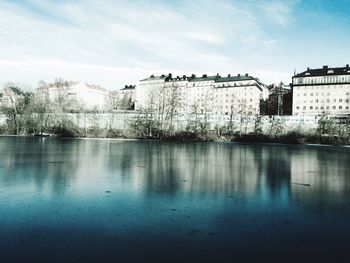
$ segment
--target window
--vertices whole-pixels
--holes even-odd
[[[336,109],[336,106],[331,107],[334,109]]]
[[[342,99],[339,99],[339,102],[342,102]]]
[[[318,103],[318,99],[315,99],[315,103]]]
[[[299,110],[300,107],[299,106],[295,106],[297,107],[295,108]]]
[[[342,106],[339,106],[339,109],[342,109]]]
[[[310,110],[314,109],[313,108],[313,106],[310,106]]]

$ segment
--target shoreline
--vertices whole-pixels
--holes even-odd
[[[198,143],[206,143],[210,142],[221,143],[244,144],[251,145],[266,145],[297,146],[320,147],[333,147],[350,148],[350,145],[346,144],[333,144],[311,143],[287,143],[275,141],[268,142],[266,141],[260,141],[232,140],[190,140],[182,139],[184,140],[176,139],[171,139],[143,138],[119,138],[97,137],[81,137],[47,136],[42,137],[31,135],[10,135],[0,134],[0,137],[16,137],[39,138],[61,139],[66,140],[86,140],[115,141],[143,141],[166,142],[172,142],[191,143],[189,142]]]

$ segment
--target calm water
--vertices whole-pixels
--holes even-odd
[[[141,141],[93,140],[77,140],[41,138],[0,137],[0,262],[114,262],[134,259],[143,260],[156,259],[186,261],[261,261],[275,260],[284,263],[286,259],[301,262],[309,261],[350,262],[350,148],[216,143],[176,143]]]

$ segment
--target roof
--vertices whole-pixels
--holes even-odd
[[[198,77],[194,74],[187,76],[184,75],[181,77],[178,76],[173,78],[171,73],[167,75],[156,76],[152,75],[145,79],[139,80],[141,81],[158,80],[162,80],[162,78],[165,82],[172,81],[186,80],[190,82],[212,81],[219,82],[228,82],[239,81],[254,80],[260,84],[261,85],[263,85],[258,78],[254,78],[254,77],[248,75],[247,73],[244,75],[239,74],[235,76],[231,76],[229,73],[226,77],[223,77],[218,74],[210,76],[206,75],[208,74],[203,74],[202,76],[198,76]]]
[[[136,85],[125,85],[125,87],[119,90],[122,90],[120,91],[125,90],[135,90]]]
[[[350,68],[348,64],[344,67],[339,67],[331,68],[327,66],[323,66],[322,68],[314,69],[307,68],[307,70],[301,73],[294,75],[293,78],[298,77],[305,77],[318,76],[337,75],[350,75]]]
[[[230,76],[230,75],[226,77],[221,77],[216,80],[216,82],[222,82],[237,81],[250,80],[254,80],[256,79],[252,77],[247,74],[246,75],[242,75],[238,74],[237,76]]]
[[[193,82],[208,81],[212,80],[217,81],[215,80],[221,76],[218,75],[212,76],[208,76],[205,74],[204,73],[201,77],[197,77],[197,76],[193,74],[189,77],[188,78],[189,82]]]
[[[170,79],[171,78],[171,74],[170,74],[168,75],[164,75],[158,76],[151,75],[150,77],[140,80],[141,81],[156,80],[158,80],[165,79],[165,80],[169,78],[169,76],[170,75]]]
[[[252,87],[252,86],[256,87],[261,90],[262,90],[262,88],[260,84],[259,83],[249,84],[244,84],[236,85],[236,82],[234,85],[230,84],[226,86],[219,86],[215,87],[215,89],[219,89],[232,88],[247,87]]]

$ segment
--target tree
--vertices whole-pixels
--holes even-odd
[[[116,98],[118,102],[117,105],[120,109],[125,110],[130,110],[134,109],[134,102],[132,100],[131,96],[125,93],[123,96],[123,97],[120,101],[118,100],[120,99]]]
[[[178,85],[169,88],[166,94],[165,111],[166,113],[165,120],[167,123],[167,132],[171,134],[172,134],[174,130],[174,126],[173,124],[174,118],[178,112],[178,110],[181,106],[180,95],[178,87]]]
[[[6,117],[10,131],[15,134],[19,134],[21,128],[21,124],[23,124],[22,116],[30,102],[32,98],[33,94],[29,92],[26,92],[12,83],[6,83],[4,88],[2,102],[0,110]]]
[[[115,117],[115,110],[117,109],[120,102],[119,101],[119,97],[114,94],[111,93],[106,96],[105,103],[105,110],[107,114],[108,122],[108,130],[110,131],[113,129]]]
[[[51,105],[47,95],[41,96],[37,94],[36,93],[33,97],[24,114],[24,117],[26,121],[26,126],[31,129],[33,133],[37,134],[41,134],[48,131],[51,125],[52,116],[51,109]]]
[[[150,138],[154,137],[155,134],[159,135],[159,127],[160,125],[158,119],[153,115],[155,115],[155,111],[158,101],[155,99],[157,94],[155,92],[151,92],[149,95],[149,102],[147,106],[148,107],[141,108],[135,118],[131,121],[130,120],[129,126],[132,132],[135,133],[136,137],[141,138],[149,137]]]

